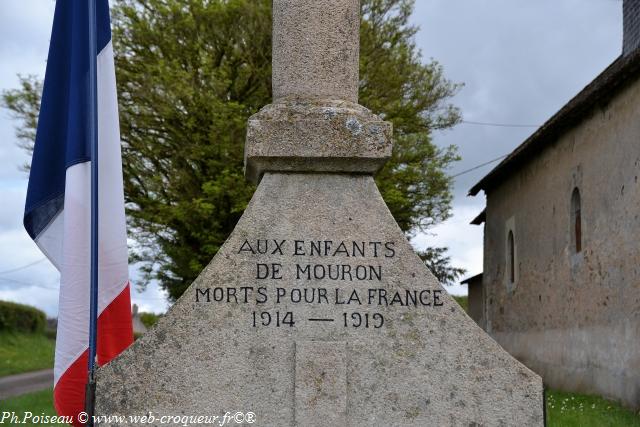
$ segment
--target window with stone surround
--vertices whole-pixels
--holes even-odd
[[[508,247],[508,263],[507,268],[509,280],[510,285],[515,283],[515,245],[513,231],[509,230],[507,243]]]
[[[576,254],[581,252],[582,248],[582,229],[581,206],[580,190],[577,187],[572,191],[571,202],[570,230],[571,240],[572,252]]]
[[[503,279],[508,293],[514,292],[519,281],[519,269],[518,252],[517,233],[515,216],[511,216],[505,223],[504,234],[504,270]]]

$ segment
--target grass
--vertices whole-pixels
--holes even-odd
[[[55,346],[55,342],[42,334],[11,333],[7,332],[0,332],[0,377],[8,375],[49,368],[53,368],[53,363]]]
[[[591,396],[548,390],[546,403],[547,413],[547,422],[549,427],[616,427],[621,426],[640,427],[640,413],[635,413],[614,402],[595,396]]]
[[[466,311],[464,312],[468,312],[468,297],[466,296],[459,296],[453,295],[453,297],[458,304]]]
[[[18,417],[18,421],[22,422],[26,412],[32,413],[33,417],[40,416],[57,416],[53,406],[53,392],[52,388],[45,390],[7,399],[0,402],[0,420],[2,420],[2,412],[8,412],[13,413]],[[27,423],[21,425],[29,426],[36,425],[42,425],[42,423],[30,423],[27,418]],[[52,424],[48,423],[47,425],[58,425],[60,426],[68,424]],[[11,419],[7,419],[4,423],[10,423]]]

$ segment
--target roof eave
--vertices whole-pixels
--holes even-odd
[[[640,49],[631,54],[619,57],[535,132],[469,190],[468,195],[475,196],[482,190],[486,192],[492,188],[502,179],[512,173],[516,166],[528,161],[536,154],[543,150],[550,143],[558,138],[569,128],[580,122],[593,107],[612,98],[632,78],[637,78],[640,71]]]

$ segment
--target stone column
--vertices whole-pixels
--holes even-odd
[[[392,153],[392,126],[357,103],[358,88],[360,4],[358,0],[273,0],[273,89],[274,103],[266,106],[249,119],[245,152],[245,171],[248,179],[258,182],[264,173],[281,171],[296,172],[373,173],[380,169]]]
[[[272,69],[273,97],[276,102],[288,99],[324,99],[357,102],[358,97],[360,8],[359,0],[320,0],[310,1],[288,0],[273,0],[273,30]]]

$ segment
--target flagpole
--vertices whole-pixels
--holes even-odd
[[[88,418],[86,425],[93,426],[93,418],[95,406],[95,391],[96,387],[95,376],[95,364],[97,345],[98,280],[98,154],[98,127],[97,94],[97,45],[96,0],[88,0],[89,46],[89,133],[91,149],[91,260],[90,283],[90,313],[88,363],[88,380],[85,392],[85,408]]]

